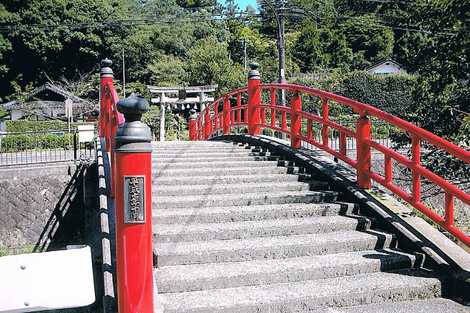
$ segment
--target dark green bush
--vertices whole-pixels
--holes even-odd
[[[67,150],[72,149],[73,145],[73,134],[69,134],[65,133],[61,134],[59,133],[57,134],[51,134],[29,135],[11,135],[5,136],[0,139],[0,152],[16,152],[30,150],[62,149]]]
[[[63,130],[68,128],[67,123],[62,121],[37,121],[20,120],[16,121],[6,121],[6,130],[9,132],[21,132],[34,131],[57,130]]]
[[[404,74],[400,75],[372,75],[362,71],[357,71],[344,74],[336,73],[326,76],[322,76],[317,79],[311,79],[305,78],[291,80],[292,83],[300,84],[322,89],[328,91],[374,106],[380,109],[400,117],[409,109],[413,107],[414,97],[413,93],[417,85],[417,79],[413,76]],[[329,110],[334,114],[343,115],[342,118],[348,119],[350,110],[345,107],[339,108],[334,105]],[[309,102],[307,100],[307,107]]]

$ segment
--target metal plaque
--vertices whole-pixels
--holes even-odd
[[[145,193],[144,189],[145,184],[145,180],[144,176],[124,176],[124,223],[133,224],[145,223],[145,205],[144,201],[145,197]]]

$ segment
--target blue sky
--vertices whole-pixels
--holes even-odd
[[[247,5],[252,5],[255,9],[257,5],[256,3],[256,0],[237,0],[238,5],[241,9],[245,9]],[[218,0],[222,3],[225,3],[225,1],[223,0]]]

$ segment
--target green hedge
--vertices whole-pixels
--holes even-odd
[[[68,128],[67,123],[62,121],[37,121],[20,120],[16,121],[6,121],[6,132],[21,132],[34,131],[57,130],[63,130]]]
[[[357,71],[343,74],[339,73],[323,76],[319,79],[294,79],[290,82],[322,89],[328,91],[368,104],[372,105],[380,109],[400,117],[408,110],[413,107],[414,97],[414,92],[418,85],[416,77],[407,74],[393,75],[373,75],[363,71]],[[334,112],[341,114],[347,115],[350,111],[346,108],[337,112],[338,108],[334,107]]]
[[[0,152],[16,152],[30,150],[65,149],[63,150],[68,150],[73,148],[73,134],[64,133],[66,134],[53,134],[31,135],[9,135],[1,138],[0,143]]]
[[[356,71],[348,73],[333,73],[330,75],[322,76],[318,79],[312,79],[304,78],[291,80],[292,83],[300,84],[309,86],[332,92],[373,106],[399,117],[409,116],[409,110],[414,107],[413,102],[415,100],[414,93],[418,85],[417,79],[413,76],[405,74],[395,75],[372,75],[362,71]],[[341,123],[349,123],[354,124],[357,117],[348,107],[331,103],[330,108],[330,116]],[[373,132],[374,138],[386,138],[400,132],[394,127],[387,124],[379,125],[373,127]],[[304,110],[321,112],[321,103],[319,99],[312,99],[308,96],[304,101]]]

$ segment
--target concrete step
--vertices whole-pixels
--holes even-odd
[[[205,162],[207,163],[225,161],[233,162],[250,161],[276,161],[278,157],[268,156],[251,156],[249,155],[239,156],[215,157],[197,158],[193,157],[183,158],[160,158],[157,154],[153,159],[153,164],[170,164],[191,163],[195,162],[196,163],[201,163]]]
[[[217,184],[238,184],[264,182],[293,182],[298,181],[298,176],[294,175],[285,175],[286,169],[278,168],[282,169],[283,173],[273,173],[275,174],[265,173],[251,174],[229,175],[220,175],[220,173],[205,173],[198,176],[175,176],[153,177],[153,183],[157,186],[172,186],[176,185],[181,186],[208,184],[214,185]]]
[[[163,185],[159,186],[157,185],[153,187],[154,194],[163,196],[182,195],[206,195],[211,194],[245,193],[278,191],[309,191],[309,185],[304,183],[296,182],[283,182],[279,183],[275,182],[258,182],[256,183],[234,184],[217,184],[182,186],[167,186]]]
[[[167,266],[157,269],[156,274],[158,289],[159,293],[169,293],[228,288],[244,286],[253,286],[321,279],[343,276],[347,276],[413,267],[416,260],[415,256],[391,249],[373,250],[291,258],[276,260],[258,260],[242,262],[213,263],[205,264]]]
[[[251,147],[247,146],[243,146],[231,144],[213,144],[209,145],[196,145],[174,146],[170,146],[172,145],[164,146],[153,146],[153,150],[156,151],[186,151],[190,150],[199,151],[228,150],[226,151],[235,150],[251,150]]]
[[[156,150],[166,150],[164,149],[173,150],[196,149],[209,149],[213,148],[232,149],[243,149],[249,146],[235,144],[231,143],[213,142],[207,142],[209,143],[191,144],[155,144],[151,146]]]
[[[184,169],[176,169],[168,168],[168,170],[162,171],[157,171],[153,170],[152,173],[154,176],[161,177],[192,176],[224,176],[241,175],[264,174],[284,174],[288,173],[289,168],[281,167],[274,167],[271,165],[267,166],[246,167],[226,168],[198,168],[190,170]],[[259,162],[259,164],[263,164],[265,162]]]
[[[317,280],[313,280],[289,283],[274,284],[265,286],[247,286],[232,288],[198,291],[182,293],[171,293],[159,295],[166,313],[187,313],[206,312],[229,313],[276,312],[310,312],[321,307],[342,307],[375,303],[386,303],[390,301],[404,301],[419,298],[431,298],[440,296],[442,284],[440,280],[423,271],[415,270],[408,270],[395,273],[370,273],[362,275],[347,276]]]
[[[164,163],[153,162],[154,167],[153,168],[158,171],[165,170],[175,170],[182,169],[189,170],[205,168],[232,168],[255,167],[277,167],[277,161],[259,161],[251,160],[239,161],[235,162],[230,160],[225,160],[223,161],[203,162],[181,163],[166,164]]]
[[[206,145],[239,145],[229,141],[186,141],[174,140],[172,141],[153,141],[152,144],[154,146],[187,146]]]
[[[308,204],[304,203],[290,203],[286,204],[262,205],[200,208],[195,207],[189,208],[166,210],[153,210],[153,222],[165,224],[178,223],[184,224],[191,223],[217,223],[228,222],[251,221],[281,218],[296,218],[318,216],[329,216],[341,214],[349,214],[353,212],[355,205],[351,203],[324,203],[318,204],[312,203]]]
[[[169,148],[157,149],[153,148],[153,152],[155,155],[164,154],[170,154],[174,155],[185,154],[194,154],[192,155],[211,153],[218,152],[231,153],[236,152],[248,154],[251,150],[239,147],[228,147],[222,146],[220,147],[205,147],[191,148],[173,149]]]
[[[288,191],[280,192],[272,191],[270,192],[247,193],[241,194],[225,194],[193,195],[187,196],[183,195],[175,196],[162,196],[154,195],[152,200],[155,209],[159,209],[201,207],[234,206],[241,205],[239,206],[266,204],[301,203],[335,202],[339,194],[334,191]]]
[[[330,308],[325,308],[309,311],[311,313],[378,313],[376,312],[385,313],[451,313],[470,313],[470,307],[462,305],[454,301],[443,298],[432,298],[423,300],[419,299],[410,301],[405,301],[381,303],[376,303],[345,308],[336,308],[333,310]]]
[[[252,238],[246,239],[186,242],[154,243],[154,253],[156,257],[158,267],[173,265],[225,262],[237,262],[260,259],[280,259],[284,258],[357,251],[388,248],[395,244],[395,238],[390,234],[386,234],[373,231],[364,232],[354,231],[343,231],[341,232],[329,232],[325,234],[309,234],[285,236]]]
[[[251,238],[258,237],[285,236],[292,235],[335,232],[354,230],[365,230],[369,224],[367,218],[356,218],[341,216],[330,216],[320,217],[316,217],[254,221],[235,222],[227,223],[205,223],[177,224],[154,224],[154,241],[165,243],[171,242],[190,241],[225,240]]]
[[[219,151],[200,153],[187,152],[171,153],[167,153],[163,151],[161,152],[153,152],[151,156],[155,159],[157,158],[166,159],[173,159],[173,158],[177,159],[198,158],[204,158],[217,157],[221,158],[239,156],[269,156],[273,155],[269,152],[251,152],[248,150],[240,150],[242,151],[230,152],[219,152]]]

